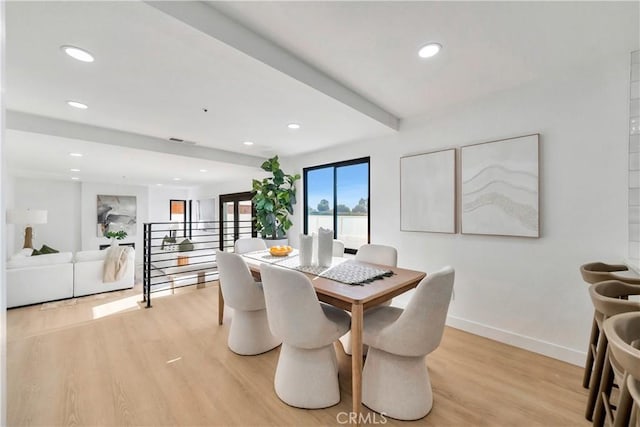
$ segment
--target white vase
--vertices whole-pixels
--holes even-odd
[[[116,238],[112,238],[111,241],[111,245],[112,249],[114,247],[118,247],[119,245],[118,240],[117,242]]]

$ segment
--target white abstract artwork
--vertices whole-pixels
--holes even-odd
[[[455,199],[456,149],[449,149],[441,151],[404,157],[400,158],[401,178],[401,231],[416,231],[450,233],[456,233],[455,210]]]
[[[530,237],[539,237],[539,134],[461,147],[461,233],[466,234],[477,234]]]

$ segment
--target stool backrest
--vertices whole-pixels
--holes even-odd
[[[591,299],[597,314],[602,315],[605,319],[617,314],[636,311],[640,311],[640,301],[630,301],[624,298],[633,295],[640,295],[640,286],[636,285],[632,285],[615,280],[600,282],[590,286],[589,291]]]
[[[609,348],[613,356],[622,368],[637,381],[640,381],[640,312],[630,312],[617,315],[607,319],[604,323],[604,330],[609,342]]]
[[[614,279],[610,273],[620,271],[628,271],[628,267],[625,265],[620,265],[608,264],[600,262],[594,262],[585,264],[580,267],[580,271],[584,281],[591,284]]]

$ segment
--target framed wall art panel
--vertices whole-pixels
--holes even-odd
[[[456,149],[448,149],[440,151],[401,157],[400,162],[400,189],[401,231],[414,231],[448,233],[456,233]]]
[[[126,231],[128,236],[135,236],[136,232],[137,213],[136,196],[97,195],[97,233],[98,237],[105,236],[108,231],[118,231],[122,230]]]
[[[519,137],[461,147],[461,233],[466,234],[478,234],[540,238],[539,213],[539,134]]]

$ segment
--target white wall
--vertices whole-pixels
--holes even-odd
[[[631,66],[629,116],[629,197],[628,201],[629,245],[628,255],[631,264],[636,270],[640,268],[640,49],[631,53]]]
[[[2,175],[2,201],[4,205],[2,213],[6,215],[6,211],[14,207],[14,196],[15,178],[9,175],[6,166]],[[4,246],[7,256],[14,253],[15,241],[15,234],[14,230],[16,227],[11,225],[7,225],[5,220],[3,218],[4,232],[4,236],[5,242]],[[22,234],[23,230],[18,231]]]
[[[168,222],[170,219],[170,200],[174,199],[179,200],[189,200],[189,190],[185,188],[160,187],[153,186],[149,188],[148,198],[149,212],[148,222]]]
[[[4,98],[5,78],[4,57],[5,59],[5,3],[0,1],[0,88],[4,88],[0,93],[0,188],[2,195],[0,198],[0,241],[7,241],[7,235],[5,227],[5,219],[6,205],[4,200],[5,194],[5,183],[6,171],[5,158],[3,154],[3,150],[5,138],[5,111]],[[5,280],[6,274],[4,265],[6,257],[6,245],[0,245],[0,425],[6,425],[6,289]]]
[[[453,326],[578,364],[583,364],[593,310],[578,268],[583,263],[595,260],[621,261],[627,253],[627,180],[629,56],[625,54],[605,59],[600,63],[506,92],[437,116],[405,121],[397,134],[392,137],[357,142],[334,149],[289,159],[284,164],[290,174],[304,167],[371,155],[371,243],[391,244],[399,248],[399,266],[431,272],[451,264],[456,270],[455,299],[450,306],[448,323]],[[528,134],[541,133],[541,238],[537,239],[425,233],[399,231],[399,157],[404,155]],[[302,203],[298,203],[291,238],[295,245],[302,225]]]
[[[136,263],[139,264],[143,262],[143,224],[148,221],[148,188],[144,186],[98,183],[82,183],[81,192],[81,202],[80,207],[81,217],[81,222],[82,250],[97,250],[101,244],[109,243],[110,240],[104,237],[98,237],[97,232],[97,195],[136,196],[137,211],[136,218],[137,222],[135,235],[130,235],[120,242],[125,243],[134,242],[136,249]]]
[[[13,181],[13,208],[47,209],[47,224],[37,224],[32,226],[34,231],[34,248],[39,248],[44,244],[63,252],[77,252],[81,246],[81,240],[79,224],[81,220],[80,211],[80,184],[72,181],[48,181],[15,177]],[[24,225],[7,225],[13,232],[13,244],[10,250],[10,254],[16,253],[22,247],[24,240]]]
[[[190,197],[192,200],[211,199],[215,199],[215,218],[218,219],[219,215],[219,196],[223,194],[227,194],[250,191],[252,190],[252,183],[251,179],[244,179],[240,180],[218,183],[197,187],[190,191]],[[262,179],[263,176],[268,176],[265,172],[254,178],[258,179]]]

